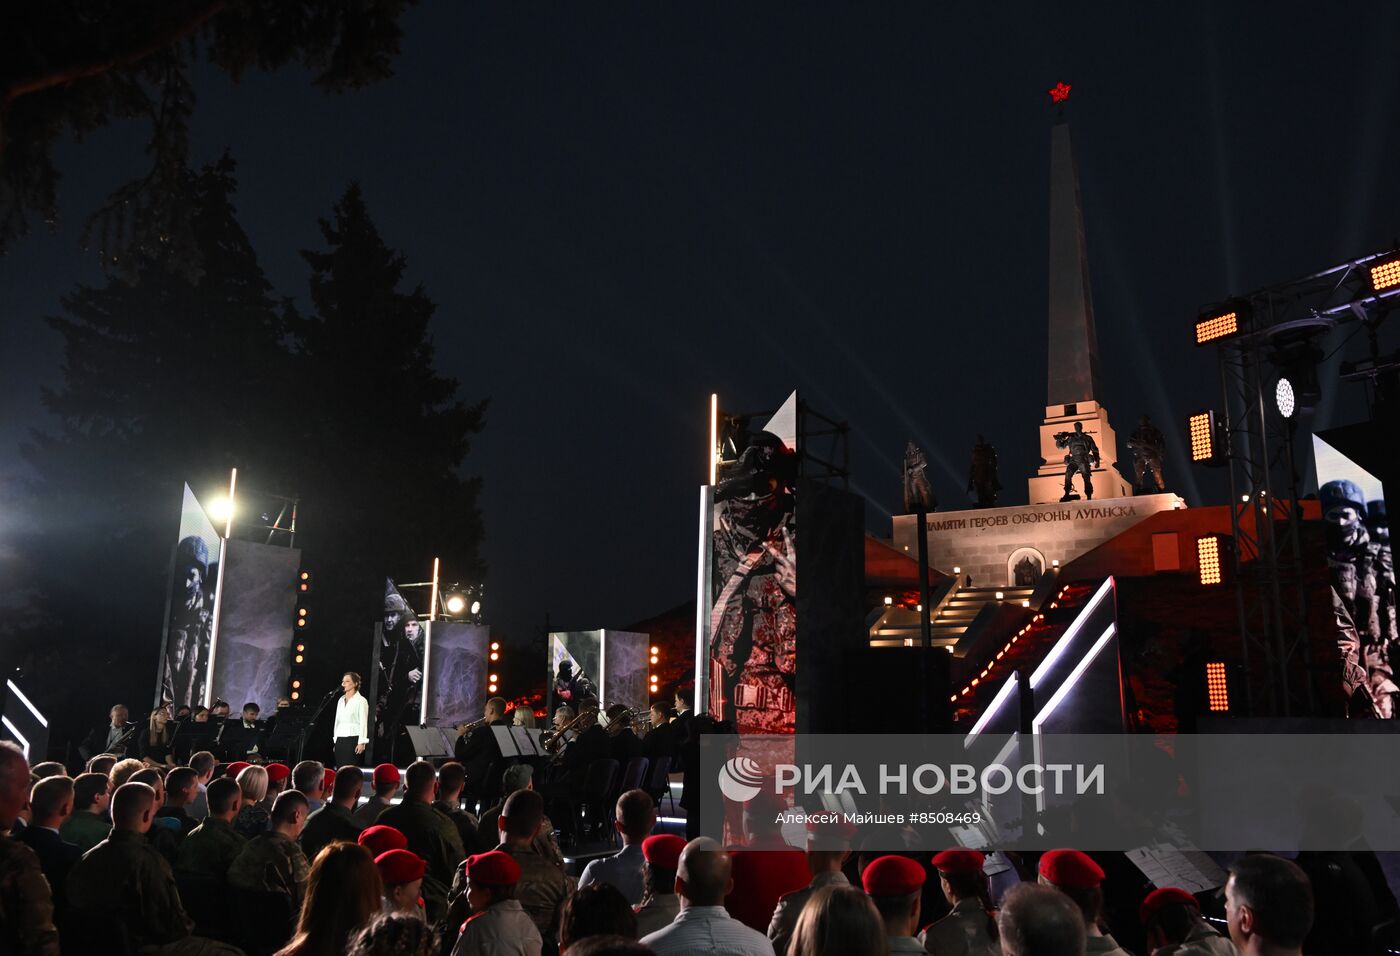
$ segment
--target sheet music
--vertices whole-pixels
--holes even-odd
[[[1160,888],[1172,886],[1184,889],[1194,894],[1217,889],[1225,883],[1228,874],[1203,851],[1194,848],[1183,850],[1163,844],[1155,844],[1127,851],[1127,856],[1154,885]]]
[[[494,726],[490,727],[499,748],[502,757],[515,757],[529,754],[521,751],[511,733],[514,728],[510,726]]]

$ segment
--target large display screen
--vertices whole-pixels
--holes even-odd
[[[215,663],[213,689],[216,695],[230,702],[236,712],[246,703],[257,703],[265,714],[273,711],[278,697],[284,694],[290,672],[300,553],[298,549],[241,540],[228,541]]]
[[[179,706],[204,704],[208,688],[210,647],[213,629],[214,599],[221,558],[221,539],[208,515],[189,486],[185,485],[163,638],[158,683],[158,696]]]
[[[375,631],[373,693],[375,705],[375,727],[374,752],[378,761],[392,761],[396,756],[411,755],[403,727],[418,724],[422,698],[426,628],[393,581],[386,578],[383,617]]]
[[[415,723],[424,718],[429,725],[448,728],[460,723],[481,719],[488,693],[490,628],[486,625],[438,620],[428,626],[428,659],[424,715],[412,718]]]
[[[1395,572],[1382,481],[1319,436],[1313,438],[1321,508],[1324,521],[1336,640],[1341,667],[1342,688],[1347,697],[1349,717],[1396,719],[1400,698],[1395,672],[1400,663],[1400,637],[1397,633]]]

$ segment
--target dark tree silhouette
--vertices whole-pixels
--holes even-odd
[[[184,171],[188,165],[188,120],[196,104],[190,67],[199,54],[236,79],[249,69],[272,70],[294,63],[313,71],[315,85],[330,93],[354,89],[390,76],[400,40],[399,20],[411,0],[79,0],[7,4],[0,13],[0,253],[37,218],[51,221],[57,218],[56,188],[59,176],[51,151],[64,136],[82,137],[118,119],[140,119],[150,125],[150,167],[145,175],[116,189],[108,203],[89,218],[85,237],[98,236],[103,261],[121,271],[136,267],[157,244],[176,252],[169,263],[195,276],[201,266],[197,244],[187,229]]]

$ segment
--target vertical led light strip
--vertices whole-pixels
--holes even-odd
[[[439,591],[440,569],[440,558],[434,557],[429,616],[424,641],[424,654],[422,679],[420,687],[420,711],[419,718],[420,726],[426,726],[428,718],[428,694],[431,656],[433,643],[433,628],[436,618]]]
[[[694,658],[695,662],[693,713],[706,713],[708,703],[708,654],[711,602],[711,569],[709,557],[713,517],[713,485],[701,487],[699,515],[698,553],[697,558],[695,644]]]
[[[217,652],[223,588],[227,573],[228,542],[230,538],[235,504],[237,468],[231,470],[225,528],[220,544],[219,576],[215,586],[215,594],[211,625],[210,649],[206,675],[206,687],[203,706],[212,707],[214,696],[214,671]]]
[[[717,428],[717,422],[718,404],[717,393],[712,393],[710,401],[709,456],[709,478],[708,483],[712,486],[717,482],[717,463],[719,455]]]
[[[19,743],[22,751],[27,760],[30,756],[30,745],[28,740],[23,735],[6,716],[0,714],[0,722]]]
[[[1042,746],[1043,726],[1061,703],[1073,689],[1107,644],[1112,640],[1116,633],[1116,626],[1112,622],[1090,648],[1035,717],[1032,723],[1032,729],[1035,759],[1037,764],[1044,765]],[[1046,806],[1043,788],[1036,796],[1037,811],[1043,812]]]
[[[605,711],[605,687],[607,670],[606,669],[606,654],[608,635],[606,630],[599,631],[600,639],[598,685],[598,696],[600,711]]]

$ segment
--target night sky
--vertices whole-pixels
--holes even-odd
[[[1213,353],[1189,345],[1198,306],[1390,246],[1400,234],[1398,7],[1229,6],[1209,2],[1147,5],[983,5],[980,11],[937,5],[433,4],[409,13],[396,78],[359,93],[328,99],[295,71],[248,75],[238,86],[209,68],[199,71],[194,153],[202,163],[229,147],[239,165],[241,218],[278,293],[306,302],[306,269],[296,250],[321,245],[315,222],[356,178],[387,241],[407,253],[410,274],[440,306],[433,328],[440,370],[459,378],[464,399],[491,398],[488,424],[465,465],[484,478],[489,618],[503,637],[518,638],[550,616],[556,627],[620,627],[684,601],[693,591],[697,486],[704,480],[708,394],[732,412],[776,407],[795,386],[818,411],[850,423],[854,489],[866,496],[869,530],[888,536],[905,440],[924,445],[943,508],[963,506],[969,448],[979,430],[999,447],[1006,504],[1024,503],[1044,405],[1050,86],[1069,82],[1108,409],[1121,436],[1147,411],[1173,439],[1167,481],[1193,504],[1220,499],[1188,472],[1180,452],[1183,416],[1219,395]],[[0,479],[23,475],[17,447],[28,428],[47,425],[37,389],[59,377],[59,340],[40,321],[76,283],[101,281],[95,258],[77,247],[82,218],[141,166],[144,128],[123,124],[60,150],[62,223],[20,241],[0,264]],[[1330,387],[1315,424],[1343,424],[1364,414],[1359,385]],[[0,560],[15,521],[0,502]],[[1332,360],[1360,355],[1361,336]]]

